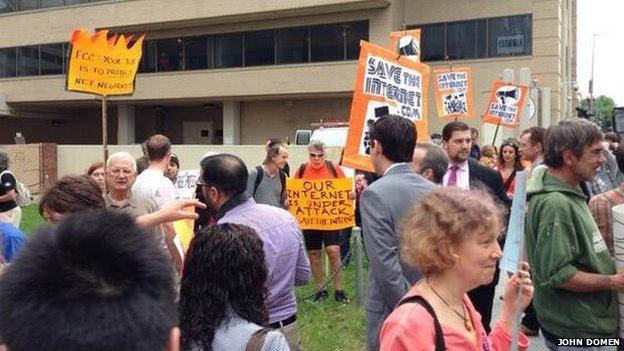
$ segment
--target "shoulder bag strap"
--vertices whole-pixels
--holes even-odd
[[[403,304],[408,303],[417,303],[424,307],[433,318],[434,319],[435,339],[435,351],[446,351],[445,344],[442,329],[436,314],[430,304],[421,296],[412,296],[401,301],[397,307]]]
[[[261,351],[264,345],[265,340],[266,336],[267,333],[273,329],[267,328],[261,328],[252,334],[246,346],[245,351]]]

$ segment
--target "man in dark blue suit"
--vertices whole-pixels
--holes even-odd
[[[506,195],[502,178],[499,172],[483,166],[469,157],[472,143],[471,129],[465,122],[455,121],[447,124],[443,129],[442,135],[443,141],[443,147],[446,151],[450,160],[447,172],[443,179],[443,186],[456,186],[468,190],[477,188],[487,190],[499,204],[501,211],[508,213],[510,202]],[[498,266],[492,283],[481,286],[468,293],[475,307],[482,317],[482,322],[485,328],[489,332],[495,288],[499,278],[499,271]]]

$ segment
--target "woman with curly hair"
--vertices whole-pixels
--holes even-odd
[[[500,171],[504,184],[507,198],[512,199],[515,188],[515,181],[516,173],[523,170],[524,168],[521,161],[521,157],[519,153],[519,143],[514,139],[511,138],[504,141],[499,150],[498,164],[494,169]]]
[[[501,231],[500,213],[487,193],[476,190],[467,191],[456,187],[438,188],[425,197],[410,211],[400,229],[401,241],[401,257],[405,262],[418,268],[425,277],[413,286],[386,320],[381,331],[381,351],[433,350],[435,344],[435,350],[489,350],[504,351],[510,349],[518,295],[520,294],[522,311],[528,305],[533,295],[533,287],[529,274],[529,264],[523,261],[522,268],[509,279],[505,285],[503,305],[498,320],[488,335],[481,321],[481,316],[476,310],[467,293],[478,286],[490,283],[493,279],[498,261],[503,254],[496,239]],[[529,340],[524,334],[520,334],[519,349],[524,351],[529,345]]]
[[[268,311],[265,303],[268,291],[265,285],[268,277],[262,240],[254,230],[246,226],[233,224],[219,224],[207,228],[191,241],[184,267],[180,293],[180,301],[179,308],[182,349],[194,351],[245,351],[248,343],[256,345],[255,349],[265,351],[275,351],[290,350],[285,337],[278,331],[269,330],[262,327],[268,323]]]

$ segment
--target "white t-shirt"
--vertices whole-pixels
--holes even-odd
[[[152,202],[157,209],[161,209],[165,205],[175,200],[175,188],[172,182],[164,176],[162,171],[151,169],[145,169],[137,178],[132,188],[133,196],[145,198]]]

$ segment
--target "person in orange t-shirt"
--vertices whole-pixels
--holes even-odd
[[[323,243],[331,265],[332,274],[334,275],[335,293],[335,300],[342,303],[346,303],[350,300],[348,300],[342,286],[342,280],[340,248],[341,241],[340,230],[303,230],[304,239],[317,289],[315,297],[313,301],[318,302],[328,298],[328,291],[322,286],[325,279],[321,261],[322,249]],[[312,140],[308,146],[308,162],[301,165],[295,174],[293,178],[314,179],[346,178],[343,170],[336,164],[326,159],[326,145],[321,141]]]

